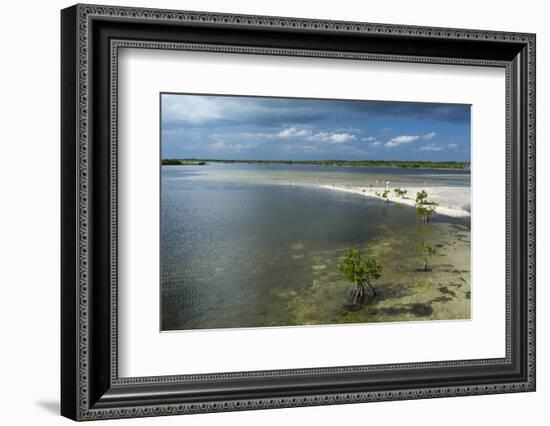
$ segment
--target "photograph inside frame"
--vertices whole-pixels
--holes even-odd
[[[466,104],[422,103],[388,101],[263,97],[207,94],[162,93],[160,105],[161,141],[160,253],[161,331],[439,320],[463,320],[471,318],[470,238],[471,226],[471,106]]]

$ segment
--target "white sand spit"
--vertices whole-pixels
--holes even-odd
[[[470,199],[470,187],[402,187],[408,191],[404,198],[396,194],[393,188],[379,187],[372,187],[325,185],[317,185],[321,188],[351,193],[369,197],[377,198],[385,201],[381,196],[385,189],[390,189],[388,200],[391,202],[408,205],[414,207],[417,192],[424,190],[428,193],[428,199],[438,203],[436,210],[436,214],[454,217],[469,217],[471,208]]]

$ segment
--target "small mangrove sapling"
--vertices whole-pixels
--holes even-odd
[[[438,203],[428,200],[428,196],[427,191],[423,190],[419,192],[418,191],[415,202],[416,211],[416,215],[421,218],[424,223],[429,222],[430,217],[435,213],[436,207]]]
[[[361,255],[357,249],[353,248],[346,253],[343,263],[339,264],[338,268],[349,282],[356,284],[353,297],[353,305],[361,307],[365,298],[365,286],[372,292],[372,298],[376,298],[376,292],[372,284],[372,281],[381,277],[383,268],[380,262],[374,258],[367,260]]]
[[[428,194],[427,193],[425,190],[421,190],[423,191],[417,192],[416,199],[416,204],[421,204],[427,201]]]
[[[406,193],[407,195],[407,190],[404,190],[400,188],[395,188],[394,191],[397,194],[395,195],[402,197],[400,198],[405,198]]]
[[[390,191],[386,189],[382,194],[382,198],[384,198],[388,204],[389,200],[389,195]]]
[[[436,254],[436,249],[432,246],[424,242],[421,242],[418,247],[417,250],[418,256],[423,259],[423,271],[426,272],[429,270],[428,261],[428,257],[430,257]]]

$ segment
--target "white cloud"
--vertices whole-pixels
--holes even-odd
[[[435,144],[431,144],[423,146],[417,149],[420,151],[428,151],[433,152],[440,151],[444,150],[444,148]]]
[[[278,123],[289,123],[291,119],[309,120],[323,114],[319,110],[311,107],[289,108],[281,101],[268,102],[264,99],[246,98],[227,96],[209,96],[179,95],[164,94],[162,98],[162,119],[165,130],[174,127],[207,126],[219,122],[230,125],[237,124],[253,124],[274,125]]]
[[[278,133],[278,137],[286,139],[289,138],[300,138],[307,137],[312,135],[312,131],[308,129],[299,129],[294,127],[290,127],[285,129],[284,129]]]
[[[372,136],[368,136],[370,137],[363,137],[362,140],[368,142],[372,142],[377,140],[377,138]]]
[[[327,141],[333,143],[345,143],[355,139],[355,136],[351,134],[347,133],[335,133],[330,135],[329,134]]]
[[[426,134],[425,134],[420,137],[424,140],[429,140],[433,139],[436,135],[436,132],[431,132]]]
[[[447,144],[447,148],[452,149],[456,149],[458,146],[458,144]]]
[[[376,140],[368,145],[375,147],[379,147],[382,143],[379,141]]]
[[[402,144],[405,144],[418,140],[420,137],[416,135],[402,135],[393,138],[386,142],[385,146],[388,147],[394,147],[398,146]]]
[[[420,139],[425,140],[431,140],[436,137],[436,132],[431,132],[426,134],[420,135],[401,135],[393,138],[384,144],[384,146],[389,147],[396,147],[400,145],[410,143],[416,141]]]
[[[311,129],[301,129],[294,127],[290,127],[284,129],[277,133],[277,137],[284,139],[297,139],[338,144],[348,142],[356,139],[356,136],[350,133],[340,132],[318,132],[314,133]]]
[[[209,98],[196,96],[163,95],[163,103],[162,108],[163,120],[169,121],[182,121],[194,124],[200,124],[205,122],[223,118],[225,106],[220,102]]]
[[[265,132],[251,132],[211,133],[209,136],[213,143],[207,146],[209,150],[219,152],[225,151],[230,152],[240,152],[260,146],[265,143],[274,143],[278,140],[293,142],[299,142],[292,145],[282,145],[283,150],[288,153],[292,152],[313,153],[321,151],[323,144],[343,145],[350,141],[356,140],[356,136],[350,133],[329,131],[325,132],[315,132],[311,129],[292,126],[276,132],[269,133]]]

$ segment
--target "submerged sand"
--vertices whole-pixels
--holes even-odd
[[[428,226],[420,226],[404,235],[387,228],[384,236],[356,245],[362,254],[379,259],[384,266],[383,274],[374,284],[377,294],[375,299],[367,301],[360,310],[348,309],[344,304],[353,285],[343,279],[337,265],[343,261],[345,250],[330,250],[308,253],[296,262],[310,262],[313,272],[313,278],[308,289],[296,291],[276,292],[276,296],[286,301],[286,310],[290,324],[319,324],[319,316],[329,319],[328,323],[398,322],[432,320],[466,320],[471,318],[470,235],[469,227],[461,224],[445,223],[435,223]],[[421,239],[436,247],[436,253],[429,258],[429,270],[423,271],[423,260],[415,254],[416,245]],[[266,322],[275,325],[277,320],[267,315]]]
[[[352,186],[337,184],[318,183],[306,185],[322,189],[349,193],[379,199],[388,205],[406,205],[414,207],[417,193],[423,190],[428,193],[428,199],[437,203],[436,214],[458,219],[458,223],[444,222],[424,224],[420,223],[406,231],[385,227],[383,236],[357,244],[357,248],[366,256],[377,258],[384,266],[383,276],[375,283],[377,296],[357,310],[347,308],[344,302],[348,297],[353,286],[343,279],[337,265],[343,261],[346,250],[342,249],[314,252],[300,257],[298,261],[311,262],[314,276],[309,289],[296,292],[278,293],[278,297],[285,299],[288,305],[286,309],[294,324],[318,324],[319,315],[332,317],[329,323],[397,322],[431,320],[466,320],[471,318],[470,231],[469,221],[471,214],[470,187],[413,186],[404,188],[408,194],[399,197],[391,186]],[[424,257],[419,257],[416,251],[420,240],[434,247],[437,252],[428,258],[429,266],[427,271],[423,270]],[[386,189],[390,191],[387,201],[381,195]],[[290,185],[304,186],[295,182]]]

